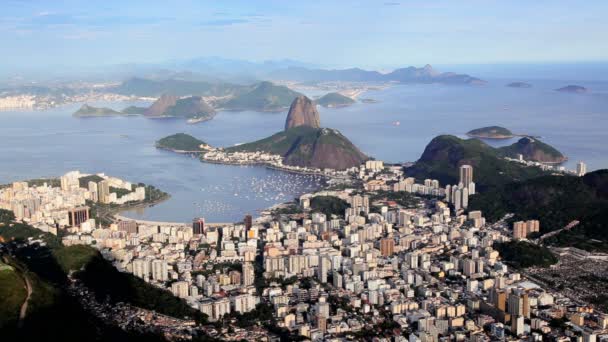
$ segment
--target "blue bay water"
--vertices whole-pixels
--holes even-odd
[[[146,119],[141,117],[73,118],[70,114],[78,108],[80,104],[38,112],[0,112],[0,183],[33,178],[56,176],[75,169],[90,173],[100,172],[134,181],[152,184],[170,193],[172,198],[151,208],[128,212],[127,216],[155,220],[185,222],[200,215],[212,222],[229,222],[242,219],[244,215],[290,199],[302,193],[314,190],[318,185],[318,179],[250,166],[243,167],[202,163],[190,157],[156,149],[153,142],[164,136],[179,132],[189,133],[215,146],[227,146],[266,137],[282,129],[286,113],[221,112],[213,120],[195,125],[172,119]],[[530,81],[534,87],[530,89],[505,88],[509,80],[492,80],[487,86],[473,87],[433,85],[403,85],[366,93],[362,96],[379,100],[373,104],[358,103],[350,107],[330,109],[320,108],[322,126],[339,129],[366,153],[379,159],[392,162],[415,161],[432,138],[439,134],[452,134],[462,136],[471,129],[489,125],[501,125],[515,132],[542,136],[543,140],[559,149],[571,159],[565,165],[572,168],[578,160],[586,161],[590,170],[608,167],[608,83],[577,83],[593,90],[588,94],[564,94],[552,90],[571,83],[548,81]],[[106,105],[119,109],[133,103],[111,103]],[[513,143],[513,140],[489,143],[496,145]]]

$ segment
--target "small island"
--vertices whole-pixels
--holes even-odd
[[[362,98],[361,97],[360,102],[370,104],[378,103],[379,101],[375,99],[371,98]]]
[[[94,107],[87,104],[83,104],[77,111],[73,113],[73,116],[78,117],[94,117],[115,116],[124,115],[123,113],[110,108],[104,107]]]
[[[476,138],[491,139],[507,139],[511,138],[515,136],[509,129],[503,127],[497,126],[487,126],[489,127],[484,127],[472,130],[466,133],[467,136]]]
[[[507,87],[516,88],[531,88],[532,86],[531,84],[523,82],[513,82],[506,85]]]
[[[144,114],[147,109],[147,107],[134,106],[131,106],[124,108],[122,111],[123,114],[133,115],[137,115]]]
[[[582,86],[576,85],[569,85],[564,87],[556,89],[556,91],[560,92],[571,93],[587,93],[589,90],[586,88]]]
[[[350,106],[356,102],[351,98],[336,92],[332,92],[325,95],[316,100],[315,102],[320,105],[327,108],[334,108]]]
[[[162,149],[169,150],[173,152],[182,153],[190,153],[201,152],[205,151],[209,149],[209,145],[202,141],[190,135],[183,133],[178,133],[170,136],[165,137],[161,139],[156,142],[156,147]]]

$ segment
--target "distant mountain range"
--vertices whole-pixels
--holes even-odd
[[[293,100],[302,94],[292,90],[285,86],[280,85],[276,85],[271,82],[264,81],[249,87],[242,89],[232,98],[218,105],[222,108],[230,110],[244,110],[267,111],[278,111],[283,110],[289,107]]]
[[[389,73],[384,74],[377,71],[370,71],[356,68],[337,70],[311,69],[300,67],[287,67],[289,68],[274,71],[269,74],[269,79],[280,80],[287,80],[303,82],[320,82],[337,81],[360,82],[387,82],[410,83],[432,83],[455,84],[469,84],[474,85],[487,83],[485,81],[465,74],[459,74],[448,72],[440,72],[436,70],[428,64],[421,68],[411,67],[397,69]]]

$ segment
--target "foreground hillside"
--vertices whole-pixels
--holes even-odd
[[[486,218],[490,221],[496,221],[508,213],[515,213],[515,219],[539,219],[541,223],[541,234],[562,228],[574,220],[579,220],[580,224],[570,231],[562,233],[546,242],[561,245],[571,245],[585,249],[608,251],[608,170],[599,170],[587,174],[583,177],[567,176],[545,176],[520,182],[515,182],[472,196],[469,203],[469,210],[482,210]]]
[[[202,313],[189,307],[184,301],[173,296],[170,292],[157,288],[130,274],[119,272],[94,249],[87,246],[78,246],[64,247],[56,236],[41,231],[25,224],[14,221],[12,212],[0,209],[0,236],[6,241],[22,242],[32,238],[41,242],[28,244],[18,248],[10,244],[13,262],[24,270],[22,274],[31,280],[33,289],[26,316],[21,329],[17,328],[14,319],[0,329],[6,341],[165,341],[160,335],[124,331],[120,328],[104,322],[83,308],[75,296],[68,290],[70,283],[68,274],[72,273],[72,277],[81,281],[87,289],[93,293],[98,300],[114,303],[122,302],[168,315],[182,318],[189,317],[203,322],[207,319]],[[3,288],[7,285],[15,287],[21,284],[6,284],[10,279],[3,279]],[[69,328],[57,329],[66,325],[66,319],[69,320]],[[8,257],[6,253],[2,251],[3,257]],[[15,283],[19,278],[14,278]]]

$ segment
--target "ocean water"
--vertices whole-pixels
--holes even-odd
[[[259,167],[206,164],[190,157],[156,149],[153,142],[164,136],[180,132],[189,133],[215,146],[228,146],[265,137],[283,129],[286,113],[220,112],[213,120],[195,125],[172,119],[147,119],[140,117],[74,118],[70,114],[81,105],[77,104],[39,112],[0,112],[0,183],[33,178],[56,176],[75,169],[90,173],[101,172],[130,180],[154,185],[170,193],[171,199],[153,207],[126,212],[127,216],[144,219],[185,222],[201,215],[211,222],[231,222],[270,206],[288,200],[318,187],[320,180],[314,177],[291,174]],[[597,82],[529,81],[534,88],[520,89],[504,87],[510,80],[491,80],[487,86],[402,85],[367,93],[361,96],[379,101],[372,104],[358,103],[350,107],[330,109],[320,108],[322,126],[337,128],[366,153],[379,159],[391,162],[416,161],[431,138],[440,134],[464,135],[468,130],[489,125],[501,125],[515,132],[539,136],[568,156],[567,167],[573,168],[577,161],[586,161],[589,170],[608,168],[608,83]],[[565,94],[552,90],[568,84],[580,84],[592,90],[587,94]],[[134,103],[97,103],[119,109]],[[490,142],[494,145],[505,145],[517,139]]]

